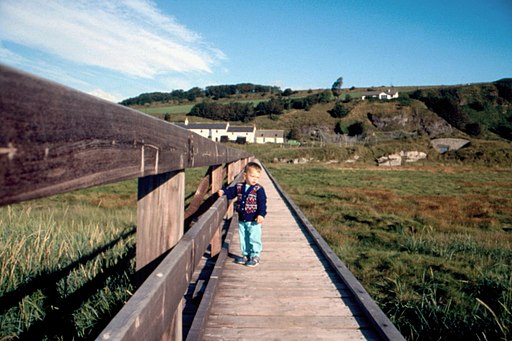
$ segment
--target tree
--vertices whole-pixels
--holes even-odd
[[[362,123],[363,122],[355,122],[347,127],[349,137],[350,136],[355,136],[362,135],[364,132],[364,127]]]
[[[341,102],[337,102],[334,107],[334,108],[328,111],[331,116],[335,118],[342,118],[348,115],[349,111]]]
[[[293,94],[293,92],[291,88],[287,88],[287,90],[286,88],[282,94],[284,96],[289,96]]]
[[[190,101],[194,101],[199,97],[203,96],[203,90],[202,90],[198,87],[193,87],[187,91],[187,99]]]
[[[269,117],[273,119],[277,119],[277,115],[278,116],[284,113],[284,104],[282,100],[274,97],[273,97],[268,101],[264,102],[260,102],[255,109],[257,117],[258,116],[268,115]]]
[[[338,96],[341,94],[341,90],[343,83],[343,77],[339,77],[333,84],[331,88],[333,95]]]

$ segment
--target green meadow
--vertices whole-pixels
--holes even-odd
[[[455,165],[411,166],[393,169],[372,166],[354,167],[319,164],[294,165],[271,164],[269,168],[287,194],[291,196],[312,223],[408,340],[511,340],[512,329],[512,174],[510,169],[501,169]]]
[[[332,147],[319,150],[309,148],[307,152],[322,160],[300,165],[272,163],[266,158],[304,156],[306,151],[299,149],[253,147],[255,154],[262,160],[279,182],[408,340],[510,340],[512,331],[512,173],[510,168],[470,166],[455,162],[427,162],[390,169],[374,166],[368,163],[350,164],[324,162],[333,158],[346,158],[345,151]],[[95,338],[136,289],[134,267],[137,181],[130,181],[78,191],[0,208],[0,339],[43,339],[62,340]],[[188,203],[206,168],[186,170]]]

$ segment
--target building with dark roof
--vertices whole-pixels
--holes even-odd
[[[187,118],[184,123],[175,123],[175,125],[194,132],[202,136],[210,139],[216,142],[226,142],[249,143],[284,143],[284,130],[257,130],[255,126],[231,126],[229,122],[223,123],[189,123]]]
[[[255,143],[284,143],[284,131],[282,130],[265,130],[261,129],[260,131],[259,128],[256,132]]]

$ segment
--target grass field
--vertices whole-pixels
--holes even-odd
[[[402,332],[408,340],[506,340],[511,338],[512,318],[512,176],[510,168],[468,166],[447,160],[440,162],[429,161],[396,169],[384,169],[364,163],[353,165],[316,162],[302,165],[269,163],[275,156],[298,157],[309,155],[319,160],[342,159],[354,151],[364,155],[364,150],[348,150],[334,147],[288,148],[251,145],[250,150],[265,163],[283,187]],[[117,184],[88,189],[0,208],[0,339],[12,338],[65,340],[95,338],[134,291],[134,255],[137,181],[133,180]],[[187,184],[186,193],[192,194],[207,169],[199,168],[186,171]]]
[[[395,170],[372,167],[343,167],[321,164],[304,165],[269,165],[272,173],[313,224],[388,315],[408,340],[509,340],[512,334],[512,175],[509,169],[478,168],[461,166],[412,166]]]
[[[135,237],[137,180],[132,180],[116,184],[92,188],[0,208],[0,340],[18,339],[29,340],[53,340],[94,339],[135,291]],[[206,169],[198,168],[186,171],[186,192],[189,201]]]

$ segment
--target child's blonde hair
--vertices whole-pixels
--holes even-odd
[[[244,170],[245,174],[251,168],[257,170],[255,171],[261,172],[262,170],[262,168],[258,163],[254,162],[250,162],[245,166]]]

